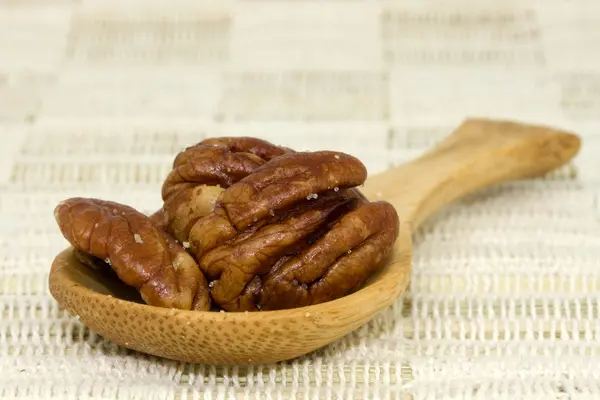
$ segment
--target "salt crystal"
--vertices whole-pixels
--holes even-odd
[[[110,260],[108,257],[104,259],[104,262],[110,265],[112,265]]]
[[[339,190],[339,187],[335,187],[334,190],[334,192],[339,192],[340,188]]]
[[[80,320],[80,316],[78,315],[76,315],[75,318],[76,320]]]
[[[348,252],[346,253],[351,254],[352,252],[352,250],[348,250]]]
[[[318,194],[314,193],[311,194],[310,194],[307,196],[307,200],[316,199],[318,198]]]
[[[128,342],[124,342],[125,346],[128,346],[130,344]]]
[[[220,310],[221,313],[225,313],[225,310]]]
[[[183,247],[187,249],[190,248],[190,243],[188,242],[182,242]]]
[[[183,260],[178,260],[180,261],[174,262],[173,261],[172,265],[175,270],[178,270],[179,266],[181,265]]]
[[[271,216],[275,216],[275,214],[273,210],[270,210],[269,213]]]
[[[337,159],[340,159],[340,156],[339,155],[335,155],[336,160]]]
[[[304,290],[307,290],[308,288],[307,284],[304,283],[300,285]]]
[[[134,239],[136,243],[141,244],[143,243],[143,241],[141,237],[138,233],[135,233],[134,235]]]
[[[216,281],[212,281],[207,285],[211,288],[214,286]]]
[[[258,304],[256,305],[258,306],[256,306],[258,310],[262,310],[262,306]]]

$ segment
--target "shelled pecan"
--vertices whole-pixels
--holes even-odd
[[[206,310],[210,309],[210,300],[207,283],[193,258],[168,234],[155,226],[147,216],[128,206],[113,202],[86,198],[71,198],[59,204],[55,210],[55,217],[63,235],[75,249],[87,256],[88,262],[98,265],[98,259],[111,266],[120,280],[137,289],[146,303],[157,306],[183,309]]]

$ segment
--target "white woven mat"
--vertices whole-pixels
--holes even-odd
[[[513,1],[479,2],[269,1],[209,2],[0,0],[0,398],[41,398],[364,398],[599,399],[600,393],[600,10],[598,1]],[[447,134],[467,115],[502,117],[555,125],[582,134],[585,146],[574,164],[547,179],[507,184],[470,197],[432,218],[417,234],[411,290],[368,325],[316,353],[290,362],[249,368],[220,368],[167,361],[129,351],[107,342],[58,307],[47,289],[47,274],[54,255],[66,245],[54,223],[51,209],[63,198],[76,195],[113,199],[149,211],[160,205],[160,185],[177,150],[210,135],[254,135],[300,149],[333,148],[359,156],[373,173],[415,156]]]

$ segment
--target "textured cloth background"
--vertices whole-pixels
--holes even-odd
[[[0,0],[0,398],[132,398],[147,399],[226,398],[376,398],[389,399],[480,398],[599,399],[600,390],[600,5],[596,0],[442,1],[230,1],[170,2],[142,1]],[[53,257],[66,245],[55,225],[51,210],[63,198],[80,195],[116,200],[149,212],[160,205],[160,186],[177,151],[210,135],[254,135],[299,149],[337,149],[361,157],[372,174],[413,157],[446,136],[467,115],[508,118],[553,125],[577,132],[585,141],[577,162],[545,179],[506,184],[469,197],[432,218],[415,235],[414,274],[409,292],[366,326],[318,352],[290,362],[256,367],[221,368],[168,361],[133,352],[109,343],[64,312],[48,294],[47,275]]]

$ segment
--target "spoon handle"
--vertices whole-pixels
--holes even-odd
[[[473,118],[466,120],[450,135],[435,147],[413,161],[369,178],[363,191],[370,199],[383,198],[394,205],[403,223],[411,223],[413,230],[424,220],[442,207],[465,195],[488,186],[506,181],[539,176],[565,164],[578,153],[580,146],[580,137],[568,132],[546,127],[506,121]]]

